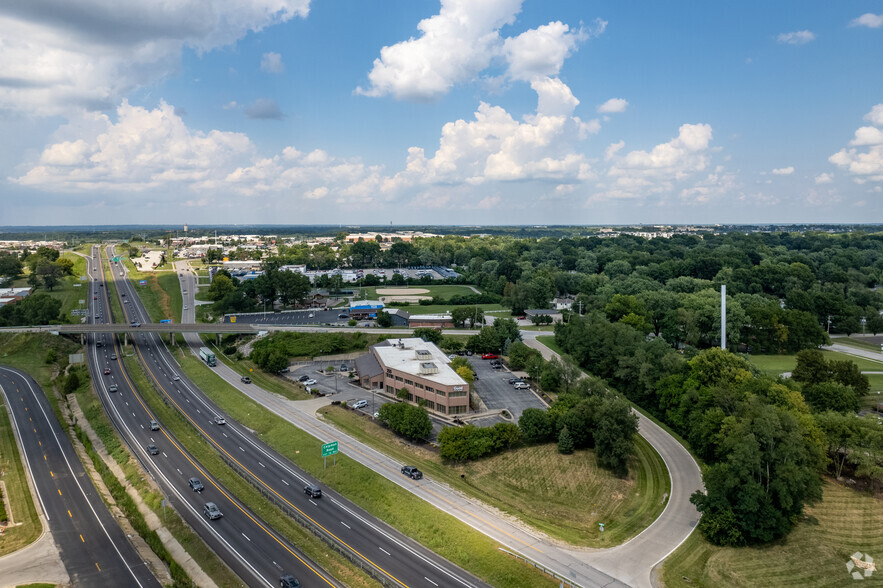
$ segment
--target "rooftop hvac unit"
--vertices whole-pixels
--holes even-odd
[[[419,373],[422,375],[426,375],[437,374],[439,370],[435,363],[431,362],[420,362]]]

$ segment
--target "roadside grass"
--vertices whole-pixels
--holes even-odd
[[[322,541],[275,506],[247,481],[231,469],[222,459],[214,446],[209,443],[175,407],[165,404],[162,394],[156,390],[136,357],[127,355],[125,361],[128,374],[156,417],[192,455],[199,456],[199,463],[233,495],[277,532],[286,538],[345,585],[355,587],[366,587],[374,585],[369,577],[338,553],[329,549]],[[210,426],[207,421],[201,426]]]
[[[224,355],[218,347],[212,344],[217,358],[222,361],[241,376],[249,376],[253,383],[268,391],[272,392],[290,400],[305,400],[312,397],[302,385],[280,376],[266,373],[249,359],[235,360]]]
[[[597,466],[594,450],[581,450],[567,456],[558,453],[556,444],[522,446],[495,456],[460,465],[446,465],[435,452],[411,445],[372,419],[337,406],[327,406],[320,410],[321,415],[343,431],[397,460],[418,466],[422,471],[464,493],[480,499],[536,528],[554,538],[571,544],[592,547],[610,547],[631,538],[652,523],[664,508],[663,494],[670,492],[670,480],[662,458],[645,440],[639,439],[629,465],[630,475],[625,479],[620,479]],[[598,522],[606,522],[604,534],[598,531]]]
[[[152,322],[158,322],[164,319],[171,319],[176,322],[180,322],[182,314],[183,300],[176,271],[168,271],[138,272],[127,258],[126,261],[129,272],[129,278]],[[145,286],[140,285],[141,280],[146,282]]]
[[[239,423],[251,429],[269,445],[328,486],[333,488],[372,514],[492,585],[516,588],[553,587],[559,584],[531,567],[516,561],[498,550],[499,544],[453,517],[439,510],[343,454],[337,455],[337,465],[324,470],[321,455],[322,442],[256,403],[219,378],[199,360],[179,350],[175,356],[182,368],[198,387]]]
[[[796,355],[751,355],[746,358],[762,372],[769,375],[777,375],[786,372],[793,371],[796,365]],[[883,371],[883,362],[878,362],[868,359],[831,351],[822,351],[826,360],[848,360],[856,363],[859,369],[863,371]]]
[[[836,343],[876,352],[880,352],[881,348],[880,344],[870,342],[863,338],[855,337],[838,337],[832,339],[832,343]]]
[[[770,586],[803,588],[852,585],[853,581],[845,566],[854,552],[868,553],[878,560],[883,550],[883,510],[878,499],[842,486],[826,479],[823,485],[823,500],[814,506],[805,508],[805,514],[789,535],[782,540],[762,547],[726,548],[713,546],[697,531],[666,560],[662,569],[663,583],[668,588],[690,588],[698,586]],[[881,585],[879,570],[868,580],[873,585]]]
[[[422,286],[418,285],[404,286],[395,286],[387,284],[387,285],[372,287],[354,288],[362,291],[366,299],[376,300],[381,296],[407,296],[410,294],[405,293],[393,295],[389,294],[378,294],[377,290],[391,289],[414,290],[418,292],[413,295],[418,296],[436,296],[448,299],[454,296],[463,296],[476,294],[470,287],[463,285],[432,285]],[[419,290],[427,290],[430,292],[419,292]],[[480,291],[482,290],[476,287]]]
[[[0,538],[0,556],[14,552],[34,542],[42,534],[42,528],[30,490],[24,466],[19,451],[9,413],[5,404],[5,399],[0,395],[0,433],[0,469],[3,473],[6,495],[12,517],[20,525],[7,528]],[[11,390],[1,379],[0,386],[4,387],[8,395],[14,398],[15,390]],[[5,364],[8,357],[1,359]]]
[[[71,310],[87,307],[79,304],[79,300],[88,300],[92,295],[88,281],[81,281],[80,277],[86,275],[86,260],[78,255],[66,251],[61,257],[69,259],[73,262],[72,275],[62,278],[51,291],[41,285],[34,293],[44,293],[61,301],[60,322],[65,323],[77,323],[81,319],[70,314]],[[14,281],[14,287],[29,287],[25,277]]]
[[[56,585],[51,583],[32,583],[31,584],[19,585],[15,588],[55,588]]]

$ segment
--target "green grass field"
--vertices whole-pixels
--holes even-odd
[[[34,293],[44,293],[61,301],[60,320],[65,323],[75,323],[80,322],[80,317],[70,315],[71,310],[86,307],[86,303],[91,295],[88,281],[81,281],[80,277],[86,275],[86,260],[78,255],[66,251],[61,257],[69,259],[73,262],[72,275],[62,278],[51,292],[41,285]],[[13,287],[28,287],[27,278],[23,277],[13,281]],[[83,305],[78,304],[80,300],[84,301]]]
[[[636,453],[630,462],[630,476],[626,479],[620,479],[597,467],[593,450],[580,450],[571,455],[560,455],[555,444],[523,447],[463,465],[445,465],[436,453],[406,444],[397,436],[371,419],[339,407],[329,406],[319,411],[325,418],[347,433],[399,461],[412,463],[431,476],[466,494],[480,499],[557,539],[576,545],[602,547],[616,545],[632,537],[648,526],[664,509],[663,494],[670,491],[669,475],[661,458],[642,438],[638,440]],[[606,523],[604,535],[598,531],[598,521]]]
[[[868,553],[878,561],[883,553],[883,511],[880,500],[826,480],[823,491],[823,501],[806,509],[805,515],[790,534],[782,540],[763,547],[722,548],[711,545],[697,531],[666,560],[663,567],[663,581],[667,588],[735,586],[769,586],[802,588],[862,585],[882,585],[883,575],[879,569],[870,579],[855,583],[847,571],[846,563],[854,552]]]
[[[216,354],[216,358],[223,362],[240,375],[250,377],[254,384],[266,390],[280,395],[290,400],[304,400],[312,397],[301,385],[283,377],[267,373],[262,370],[253,362],[247,359],[237,360],[226,357],[216,345],[209,344]]]
[[[796,355],[751,355],[747,359],[753,364],[762,372],[766,374],[775,375],[792,371],[796,365]],[[867,359],[846,354],[829,351],[823,351],[826,360],[848,360],[857,364],[860,370],[865,371],[883,371],[883,362],[877,362]]]
[[[176,271],[168,269],[166,270],[142,272],[137,270],[129,259],[125,257],[124,262],[128,269],[128,276],[148,314],[153,322],[170,318],[176,322],[180,322],[183,308],[183,299]],[[146,282],[145,286],[139,285],[142,280]]]
[[[336,466],[323,469],[320,441],[289,423],[243,395],[216,376],[212,370],[188,354],[178,353],[177,358],[183,369],[198,386],[236,420],[257,433],[264,441],[326,485],[333,488],[369,512],[494,586],[517,588],[552,587],[559,585],[533,568],[518,562],[500,552],[497,543],[453,517],[442,512],[343,454],[338,455]]]
[[[412,315],[433,314],[443,314],[448,311],[451,311],[456,306],[446,305],[422,305],[412,304],[402,307],[389,306],[389,308],[400,308]],[[499,304],[480,304],[476,305],[485,312],[492,310],[498,310],[509,311]],[[494,315],[506,318],[506,314],[494,313]]]

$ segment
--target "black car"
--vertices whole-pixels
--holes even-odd
[[[246,384],[250,384],[251,382],[251,381],[250,377],[246,376],[242,376],[244,377],[241,377],[241,382]]]
[[[300,585],[299,581],[291,574],[285,573],[280,576],[280,588],[298,588]]]
[[[317,484],[307,484],[304,488],[304,493],[312,498],[318,498],[322,497],[322,491]]]
[[[192,477],[189,480],[189,486],[196,492],[200,492],[204,490],[204,485],[198,478]]]
[[[340,313],[338,316],[339,319],[346,319],[350,318],[348,314],[344,313]]]
[[[507,382],[511,385],[517,384],[515,383],[523,382],[524,380],[520,378],[510,378]]]
[[[415,466],[403,466],[401,469],[401,473],[415,480],[422,479],[423,475],[421,471]]]
[[[299,382],[304,382],[310,379],[310,376],[305,374],[306,375],[301,375],[298,379]]]

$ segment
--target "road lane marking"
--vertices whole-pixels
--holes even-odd
[[[72,515],[70,510],[68,509],[67,511],[69,515],[70,518],[72,518]]]
[[[290,486],[290,485],[286,480],[282,479],[281,481],[285,484]]]
[[[62,493],[60,489],[58,489],[58,493],[61,497],[62,495]]]
[[[316,502],[315,502],[311,499],[308,501],[314,505],[314,506],[318,506]]]
[[[82,534],[80,534],[81,542],[85,543],[85,541]]]
[[[382,551],[383,551],[386,555],[391,556],[391,553],[387,551],[381,547],[377,547]]]
[[[95,565],[99,572],[101,572],[102,571],[98,563],[96,562],[95,561]]]
[[[243,532],[241,532],[242,536],[245,538],[250,542],[251,542],[251,539]]]
[[[346,528],[351,530],[351,527],[344,522],[342,521],[340,521],[342,525],[346,527]]]
[[[438,584],[431,580],[427,577],[424,577],[427,581],[437,587],[439,586]]]

